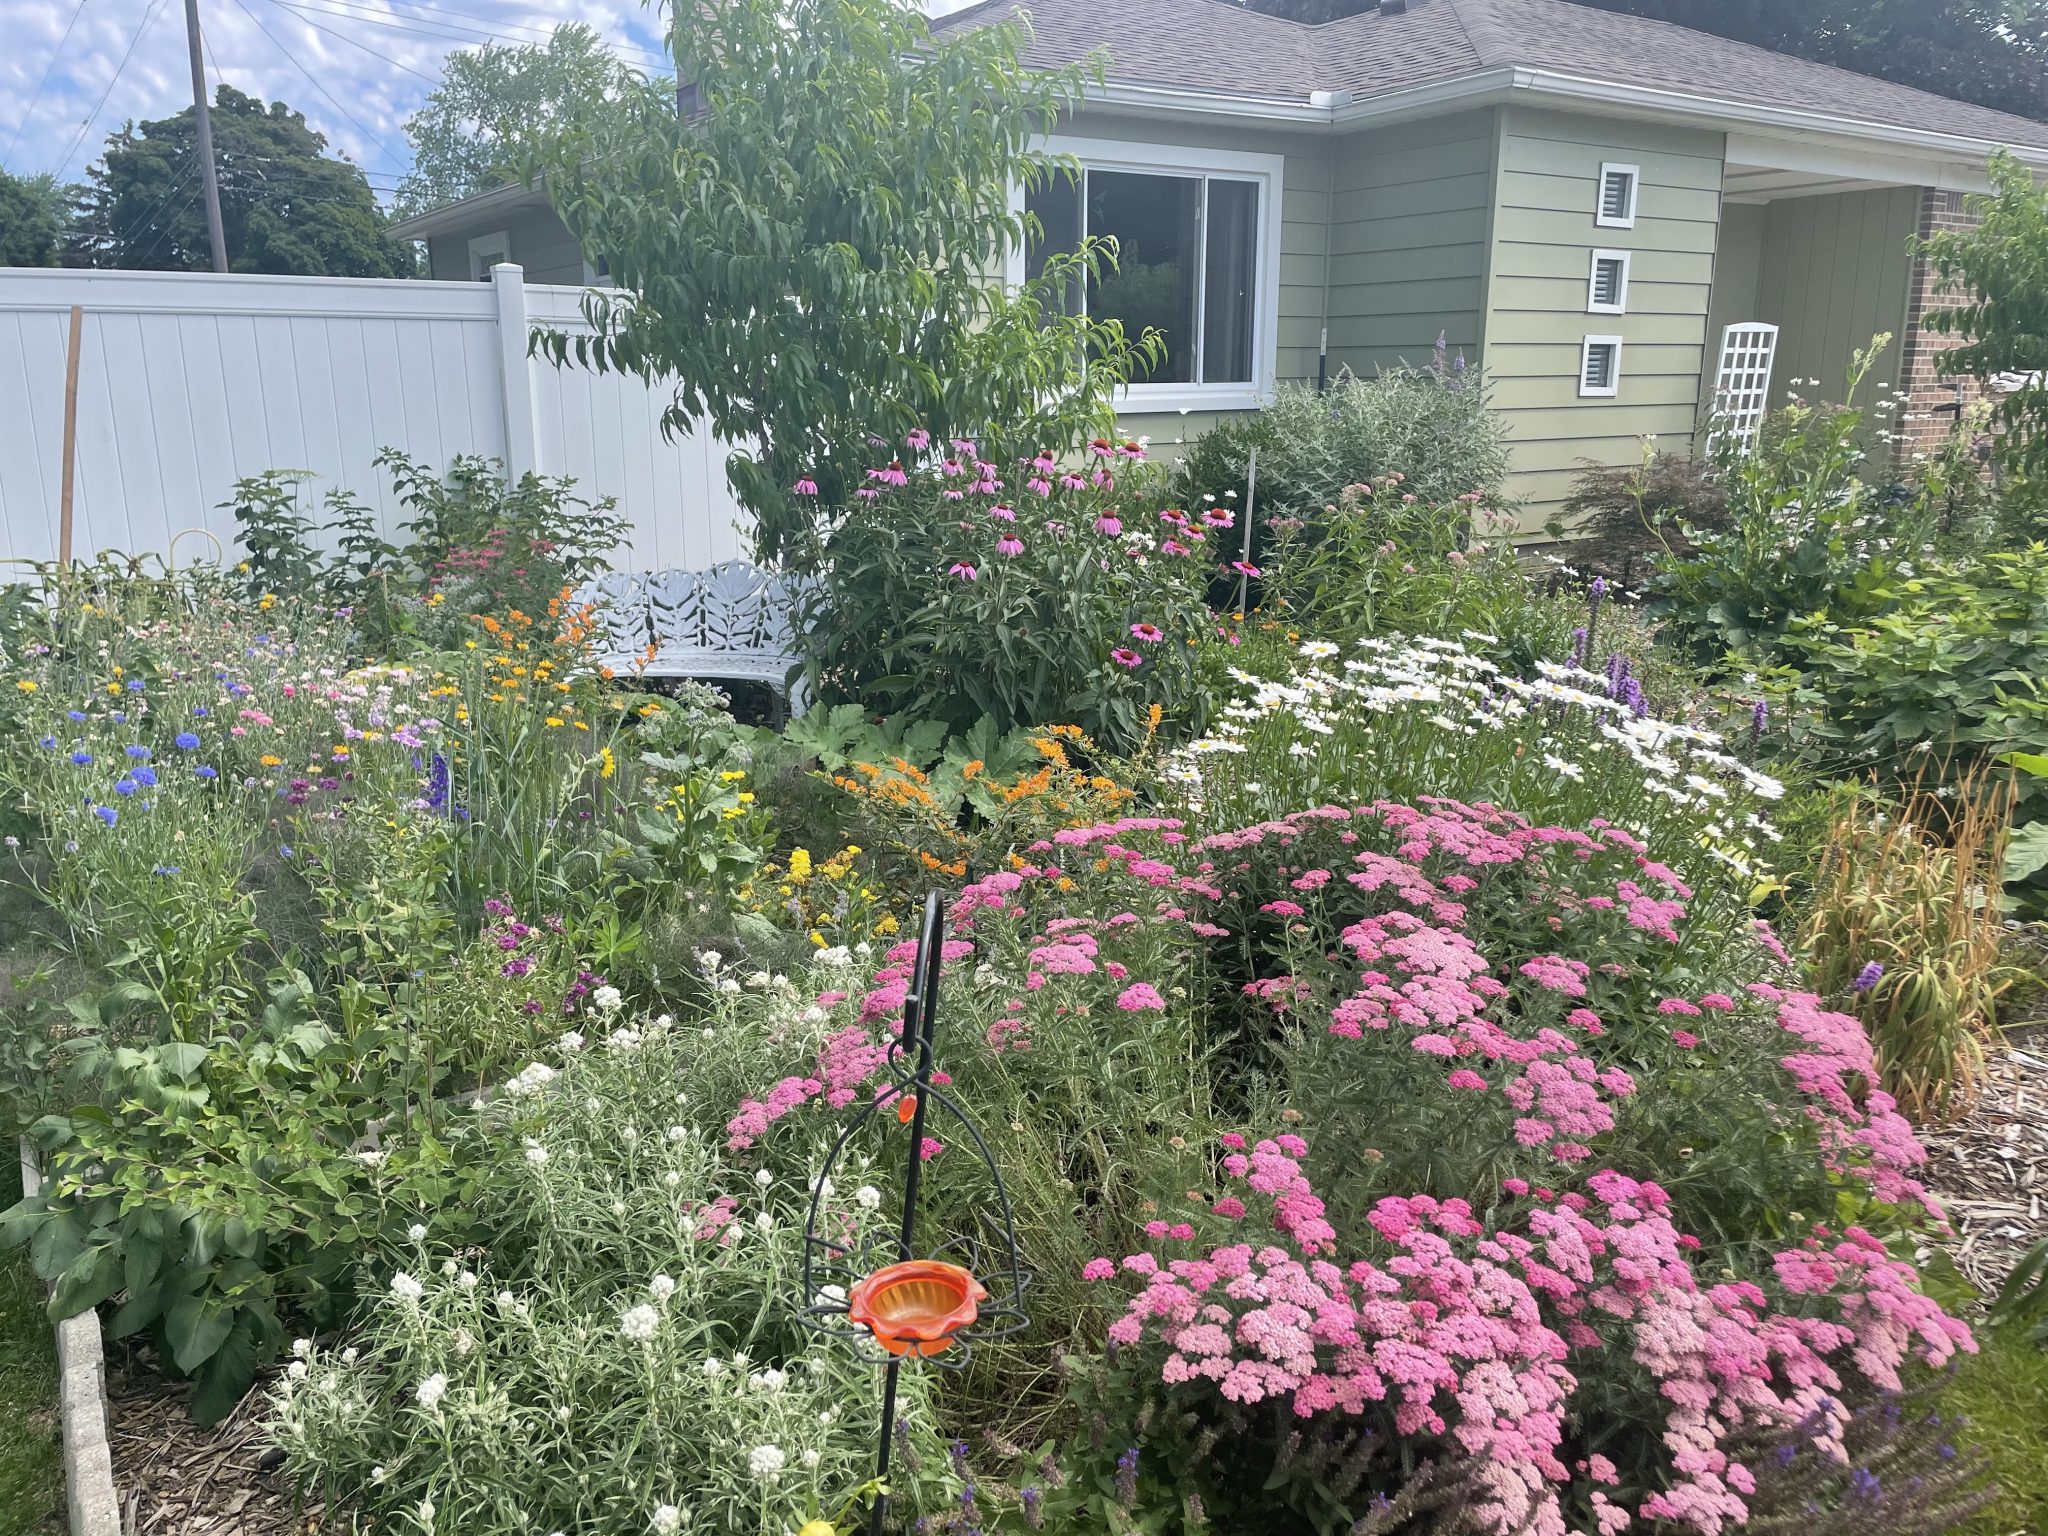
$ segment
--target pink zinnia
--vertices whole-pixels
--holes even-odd
[[[1023,552],[1024,546],[1021,541],[1013,536],[1007,535],[998,541],[995,547],[998,554],[1007,557],[1013,557]]]
[[[1142,665],[1143,658],[1140,654],[1127,648],[1120,647],[1111,651],[1111,660],[1116,664],[1131,670]]]
[[[816,497],[819,493],[818,488],[814,480],[806,476],[798,479],[792,488],[795,495]]]
[[[948,574],[955,575],[966,581],[974,581],[978,579],[978,571],[974,565],[963,562],[956,562],[948,568]]]
[[[1140,982],[1132,985],[1119,994],[1116,1005],[1120,1011],[1164,1011],[1166,1006],[1164,999],[1154,986]]]
[[[1147,622],[1134,623],[1130,628],[1130,634],[1142,643],[1153,643],[1163,638],[1162,632],[1155,626]]]

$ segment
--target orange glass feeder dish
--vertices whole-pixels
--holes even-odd
[[[950,1347],[953,1334],[977,1321],[979,1303],[989,1297],[985,1288],[964,1267],[935,1260],[914,1260],[889,1265],[857,1281],[850,1290],[848,1316],[853,1323],[867,1328],[885,1351],[895,1356],[931,1357]]]

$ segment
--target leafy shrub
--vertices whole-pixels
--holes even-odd
[[[1331,503],[1301,518],[1279,517],[1267,521],[1273,532],[1262,586],[1266,603],[1312,627],[1319,636],[1340,640],[1387,632],[1445,634],[1512,619],[1531,594],[1512,547],[1505,538],[1473,538],[1475,522],[1484,519],[1488,535],[1512,526],[1512,517],[1481,508],[1482,494],[1473,491],[1446,505],[1430,505],[1405,488],[1405,478],[1394,472],[1370,484],[1345,486]]]
[[[1173,491],[1187,505],[1223,500],[1244,507],[1249,448],[1259,448],[1255,522],[1270,516],[1305,518],[1318,512],[1347,486],[1373,482],[1389,474],[1403,475],[1408,492],[1433,505],[1450,505],[1469,492],[1496,494],[1508,471],[1505,438],[1498,418],[1487,409],[1483,385],[1460,360],[1420,370],[1398,369],[1364,379],[1345,371],[1322,392],[1305,385],[1285,384],[1258,414],[1226,419],[1197,437],[1176,465]]]
[[[1782,638],[1786,653],[1803,674],[1797,697],[1812,713],[1808,731],[1831,765],[1845,772],[1872,771],[1888,786],[1914,785],[1935,771],[1951,783],[2006,751],[2048,752],[2048,546],[2036,544],[2021,551],[1992,552],[1971,563],[1938,563],[1918,573],[1873,578],[1866,589],[1883,610],[1860,618],[1820,612],[1791,626]],[[2024,788],[2018,816],[2027,821],[2048,805],[2048,781],[2029,779]]]
[[[1060,468],[1048,454],[1012,467],[977,458],[971,444],[957,444],[917,461],[930,439],[913,433],[909,469],[899,459],[877,470],[806,557],[817,577],[799,601],[811,672],[826,699],[856,701],[871,713],[904,715],[963,731],[987,716],[998,732],[1053,720],[1071,721],[1116,748],[1138,743],[1153,704],[1175,714],[1200,708],[1192,680],[1197,652],[1211,631],[1203,596],[1210,574],[1230,558],[1222,547],[1235,514],[1217,508],[1195,516],[1161,504],[1157,478],[1138,464],[1139,448],[1096,442],[1091,466]]]
[[[1795,401],[1766,420],[1753,451],[1732,455],[1718,473],[1728,506],[1726,525],[1714,529],[1681,522],[1678,530],[1691,546],[1658,559],[1652,611],[1664,620],[1669,638],[1702,666],[1720,666],[1731,652],[1772,656],[1789,626],[1802,617],[1826,613],[1840,622],[1882,611],[1885,579],[1932,550],[1936,516],[1920,497],[1893,506],[1862,478],[1869,411],[1855,403],[1880,348],[1890,339],[1882,336],[1852,362],[1844,405]],[[1879,410],[1896,409],[1896,400],[1886,400]]]
[[[1717,532],[1727,521],[1727,500],[1709,459],[1652,449],[1637,464],[1609,466],[1588,463],[1578,476],[1562,509],[1562,517],[1577,536],[1570,553],[1576,565],[1621,583],[1632,583],[1655,555],[1682,556],[1694,552],[1686,528]]]
[[[1925,792],[1882,812],[1859,796],[1847,799],[1815,870],[1806,935],[1817,987],[1840,998],[1864,1021],[1874,1044],[1883,1084],[1918,1120],[1949,1117],[1970,1107],[1981,1084],[1998,998],[2012,978],[2001,956],[2005,933],[1998,895],[2009,793],[1973,779],[1964,784],[1952,804]]]

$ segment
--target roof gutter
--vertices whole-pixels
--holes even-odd
[[[1506,101],[1523,94],[1626,113],[1707,123],[1722,130],[1732,125],[1759,132],[1870,143],[1922,156],[1981,165],[1996,149],[2006,148],[2031,167],[2048,173],[2048,147],[2006,145],[1998,141],[1701,94],[1576,76],[1556,71],[1516,66],[1489,69],[1355,99],[1343,92],[1326,104],[1301,97],[1251,96],[1118,81],[1087,91],[1088,103],[1108,110],[1143,115],[1197,116],[1313,131],[1332,131]]]

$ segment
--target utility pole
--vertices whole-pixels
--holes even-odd
[[[224,273],[228,271],[215,155],[203,63],[203,49],[198,10],[198,0],[185,0],[186,25],[192,80],[197,136],[197,152],[200,157],[212,264],[214,272]]]

